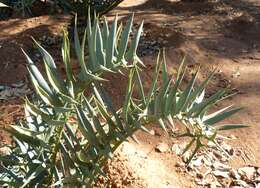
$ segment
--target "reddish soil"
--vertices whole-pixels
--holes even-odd
[[[260,135],[260,89],[260,0],[239,0],[235,1],[223,0],[200,1],[195,3],[187,2],[181,2],[177,0],[126,0],[115,10],[122,18],[132,11],[136,12],[136,24],[145,19],[145,40],[156,41],[159,47],[166,47],[167,57],[169,69],[176,67],[185,54],[191,70],[201,64],[201,80],[217,66],[219,70],[208,89],[210,94],[230,84],[232,89],[238,94],[223,102],[219,107],[235,104],[244,108],[240,113],[229,119],[226,123],[242,123],[251,127],[222,134],[224,135],[234,134],[238,139],[231,142],[233,148],[241,148],[245,157],[236,157],[231,162],[232,166],[237,167],[249,164],[260,166],[260,146],[258,142]],[[58,62],[60,58],[60,36],[63,27],[69,24],[70,16],[55,15],[57,16],[45,16],[23,19],[18,18],[0,21],[0,85],[8,85],[23,80],[27,77],[26,62],[20,48],[25,49],[33,58],[37,53],[31,42],[31,36],[38,40],[45,42],[44,36],[51,37],[55,39],[47,48]],[[140,140],[141,144],[130,143],[118,150],[120,158],[127,159],[114,164],[129,170],[121,172],[135,179],[142,178],[141,182],[134,184],[127,182],[123,187],[140,187],[197,187],[187,175],[177,172],[174,164],[179,159],[171,153],[157,153],[154,149],[157,144],[162,141],[171,144],[176,141],[164,135],[152,137],[141,131],[136,134]],[[13,124],[21,118],[23,113],[21,99],[9,101],[0,101],[0,126],[4,127]],[[115,101],[120,101],[123,96],[124,84],[117,84],[121,80],[114,76],[109,89],[115,97]],[[142,57],[148,68],[143,77],[148,79],[154,63],[156,53]],[[8,138],[0,131],[1,146]],[[111,185],[118,181],[122,183],[123,179],[120,175]],[[138,177],[130,174],[135,172]],[[118,171],[115,176],[122,173]]]

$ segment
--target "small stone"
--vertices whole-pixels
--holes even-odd
[[[216,180],[214,181],[212,183],[211,182],[209,187],[211,188],[224,187]]]
[[[179,162],[176,162],[175,167],[179,167],[177,168],[181,167],[185,167],[185,163],[181,162],[177,161]]]
[[[212,172],[213,175],[217,177],[224,178],[231,178],[229,176],[229,172],[225,171],[216,170]]]
[[[196,159],[192,160],[192,165],[196,167],[200,167],[202,165],[202,161],[203,157],[201,157],[203,156],[199,157]]]
[[[227,152],[228,152],[229,155],[233,155],[234,154],[234,150],[231,146],[227,144],[222,144],[224,145],[221,145],[223,149]]]
[[[213,154],[213,156],[219,160],[222,160],[223,159],[223,155],[219,152],[217,151],[213,151],[214,156]]]
[[[236,180],[235,182],[234,180],[234,184],[240,187],[240,188],[243,187],[251,187],[244,181],[240,180]]]
[[[155,149],[157,152],[163,153],[168,151],[169,149],[169,148],[168,144],[167,144],[163,142],[159,144],[158,144]]]
[[[180,156],[182,152],[180,146],[178,144],[174,144],[171,149],[177,156]]]
[[[203,158],[203,161],[205,165],[209,167],[212,166],[212,162],[209,160],[205,158]]]
[[[238,72],[233,73],[232,76],[233,78],[237,78],[241,75],[240,72],[236,71]]]
[[[154,131],[153,129],[149,131],[151,135],[153,135],[154,137],[155,133],[155,129]]]
[[[190,159],[190,153],[188,152],[187,152],[182,155],[182,159],[185,163],[186,162]]]
[[[260,168],[257,169],[257,174],[260,175]]]
[[[214,162],[213,165],[214,169],[218,170],[227,171],[231,169],[231,167],[222,163],[218,162]]]
[[[230,172],[231,177],[237,180],[240,180],[241,178],[241,177],[237,171],[238,170],[232,169]]]
[[[242,167],[244,168],[239,168],[238,171],[239,174],[249,180],[253,180],[252,179],[254,176],[256,172],[255,168],[253,167]]]

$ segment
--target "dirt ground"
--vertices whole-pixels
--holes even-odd
[[[157,49],[165,47],[169,69],[177,66],[185,55],[191,69],[201,65],[200,79],[204,78],[217,66],[218,71],[208,88],[208,94],[213,93],[219,89],[230,85],[233,92],[238,93],[226,100],[218,107],[226,106],[232,104],[244,107],[241,112],[228,120],[227,123],[241,123],[250,125],[249,128],[226,132],[222,134],[227,136],[231,134],[238,138],[229,142],[235,149],[242,149],[245,157],[236,157],[229,162],[234,168],[249,165],[260,166],[260,83],[260,0],[221,0],[201,1],[194,3],[175,0],[125,0],[114,12],[110,13],[109,18],[115,11],[122,19],[134,10],[135,14],[135,22],[140,23],[143,19],[145,34],[142,39],[139,52],[148,68],[153,67]],[[57,15],[49,16],[43,15],[38,17],[28,18],[16,18],[0,21],[0,86],[7,86],[27,79],[26,62],[20,48],[24,49],[37,60],[37,52],[31,42],[31,36],[45,44],[48,49],[58,62],[60,61],[60,39],[62,29],[71,23],[69,16]],[[121,174],[126,173],[126,177],[132,176],[135,182],[131,187],[147,187],[151,188],[160,187],[198,187],[189,175],[179,172],[175,165],[180,158],[170,152],[160,153],[155,151],[156,144],[164,141],[170,145],[179,141],[165,136],[157,127],[151,127],[151,130],[158,130],[159,134],[154,137],[142,132],[136,133],[141,145],[133,142],[125,143],[118,151],[114,166],[119,165],[121,169],[127,169],[126,172],[118,171],[115,175],[120,177],[114,181],[123,181]],[[5,127],[18,121],[23,115],[22,100],[18,98],[10,100],[0,100],[0,126]],[[109,89],[115,97],[116,102],[122,99],[123,84],[118,87],[118,82],[111,82]],[[8,142],[8,138],[0,131],[1,144]],[[150,71],[146,71],[143,76],[149,78]],[[40,60],[37,64],[41,64]]]

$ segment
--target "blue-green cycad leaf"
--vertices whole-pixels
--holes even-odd
[[[226,93],[226,91],[227,90],[223,89],[219,91],[213,95],[209,98],[199,104],[195,105],[189,110],[188,115],[189,116],[197,117],[206,109],[210,106],[211,106],[221,99]]]
[[[142,60],[141,62],[137,56],[137,49],[141,35],[143,30],[143,26],[144,22],[142,21],[141,25],[139,27],[137,32],[134,37],[133,41],[127,53],[128,60],[129,59],[134,61],[136,60],[140,63],[142,64]]]
[[[229,130],[233,129],[244,128],[249,127],[247,125],[239,124],[229,124],[231,125],[226,125],[216,126],[216,129],[220,131]]]
[[[82,134],[86,137],[90,144],[95,145],[93,146],[99,147],[99,142],[96,136],[96,134],[93,128],[93,126],[90,122],[87,117],[84,113],[82,109],[80,107],[76,107],[77,117],[79,121],[79,127],[81,131]]]
[[[82,47],[80,43],[80,40],[78,35],[77,24],[77,17],[75,18],[74,35],[74,42],[75,50],[81,69],[81,73],[83,76],[84,77],[86,73],[87,71],[88,73],[86,66],[84,58],[85,58],[84,55],[84,46]],[[84,34],[83,41],[83,45],[85,44],[86,36],[86,34]]]
[[[167,114],[169,114],[176,115],[177,101],[178,93],[179,95],[178,91],[184,76],[186,69],[186,67],[183,68],[185,62],[185,58],[184,58],[180,65],[177,73],[177,77],[176,80],[173,85],[169,91],[169,92],[166,104],[166,110]]]
[[[51,125],[61,125],[65,123],[64,121],[56,120],[52,119],[51,115],[52,116],[54,116],[53,114],[49,114],[43,111],[36,106],[34,104],[30,103],[28,99],[26,99],[25,103],[25,107],[30,113],[36,117],[39,116],[43,119],[42,120],[46,122]]]
[[[113,22],[111,31],[110,31],[106,47],[106,63],[108,67],[113,67],[113,62],[115,47],[116,38],[117,28],[118,17],[116,16]]]
[[[160,62],[160,51],[157,57],[156,65],[155,70],[152,77],[152,83],[146,98],[146,103],[149,104],[151,100],[153,95],[154,95],[156,87],[157,81],[159,76]]]
[[[100,65],[106,66],[106,59],[104,49],[104,45],[102,36],[101,31],[99,25],[97,25],[97,29],[96,44],[96,53],[97,59]]]
[[[95,19],[93,27],[91,31],[91,35],[89,39],[88,37],[89,57],[90,57],[89,60],[88,65],[90,65],[89,68],[92,72],[96,72],[98,70],[99,66],[98,57],[102,54],[97,54],[97,35],[98,27],[99,23],[97,19],[96,21]]]
[[[63,63],[65,64],[65,68],[68,81],[72,82],[76,80],[75,79],[73,75],[73,72],[71,64],[70,53],[70,42],[68,36],[68,34],[64,29],[63,34],[63,38],[62,51]]]
[[[24,128],[20,126],[14,126],[14,124],[11,128],[7,129],[6,130],[18,139],[28,143],[29,144],[33,146],[46,146],[46,144],[43,140],[39,138],[40,134],[39,132],[32,131],[29,129]]]
[[[186,88],[180,95],[180,97],[176,105],[177,105],[176,108],[176,114],[177,114],[181,111],[186,111],[186,109],[188,105],[190,99],[189,99],[193,89],[198,73],[198,69],[197,71],[193,76],[191,80]]]
[[[28,70],[29,72],[29,74],[31,78],[31,80],[35,90],[39,96],[42,100],[43,101],[48,105],[51,105],[49,106],[56,104],[55,98],[54,100],[53,97],[48,94],[38,83],[34,76],[32,76],[34,75],[30,73],[30,70]]]
[[[105,104],[106,107],[107,105],[107,109],[112,112],[113,116],[114,116],[117,123],[117,124],[122,131],[124,128],[124,126],[120,118],[119,117],[118,113],[116,112],[115,107],[112,100],[107,93],[104,88],[100,85],[96,84],[97,88],[101,97]]]
[[[208,125],[213,125],[227,118],[240,111],[243,108],[235,108],[233,109],[225,110],[222,112],[213,116],[212,117],[205,120],[204,121],[205,124]]]
[[[102,35],[103,39],[104,47],[108,46],[107,45],[108,38],[110,33],[107,19],[105,16],[103,23]]]
[[[28,64],[28,68],[30,72],[30,73],[34,78],[36,82],[37,82],[39,86],[45,90],[48,95],[53,96],[54,94],[53,92],[46,81],[45,80],[41,73],[31,59],[26,53],[22,50],[27,60]]]
[[[122,33],[120,42],[119,47],[118,57],[117,61],[119,62],[123,61],[127,48],[128,43],[133,23],[133,19],[134,15],[133,13],[131,17],[128,21],[125,28]]]

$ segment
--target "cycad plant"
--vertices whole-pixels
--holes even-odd
[[[113,156],[113,152],[118,148],[120,144],[130,138],[136,139],[133,132],[140,129],[146,130],[145,126],[151,123],[158,123],[167,132],[172,132],[174,120],[180,121],[187,132],[179,136],[189,136],[192,140],[185,150],[189,149],[194,142],[196,147],[194,153],[205,144],[202,140],[215,142],[217,131],[234,128],[243,127],[242,125],[225,125],[219,126],[215,124],[230,116],[239,110],[228,107],[211,114],[206,113],[210,108],[227,94],[225,89],[204,100],[204,90],[213,73],[202,83],[195,88],[196,72],[184,90],[179,89],[184,76],[186,68],[184,62],[180,65],[176,79],[168,76],[165,57],[159,53],[150,89],[146,90],[140,75],[144,65],[136,53],[143,26],[142,23],[130,41],[130,35],[133,23],[133,15],[124,27],[121,24],[118,28],[118,20],[116,16],[110,28],[106,20],[102,25],[95,18],[92,26],[90,18],[81,43],[78,35],[76,23],[74,34],[74,46],[80,68],[78,73],[72,69],[70,55],[70,42],[65,31],[62,48],[62,55],[66,73],[65,80],[60,74],[52,57],[41,45],[35,42],[43,58],[45,68],[46,78],[40,71],[25,52],[28,63],[28,69],[36,94],[33,100],[25,99],[25,108],[26,120],[7,129],[13,136],[15,143],[11,148],[10,153],[0,157],[1,161],[0,183],[9,187],[91,187],[98,175],[104,175],[102,168],[106,161]],[[110,82],[103,77],[104,73],[114,74],[116,73],[128,75],[125,97],[121,108],[116,108],[113,104],[111,97],[103,86],[103,82]],[[162,83],[158,84],[159,71],[162,71]],[[136,87],[140,94],[132,95]],[[87,46],[88,55],[84,53]]]

